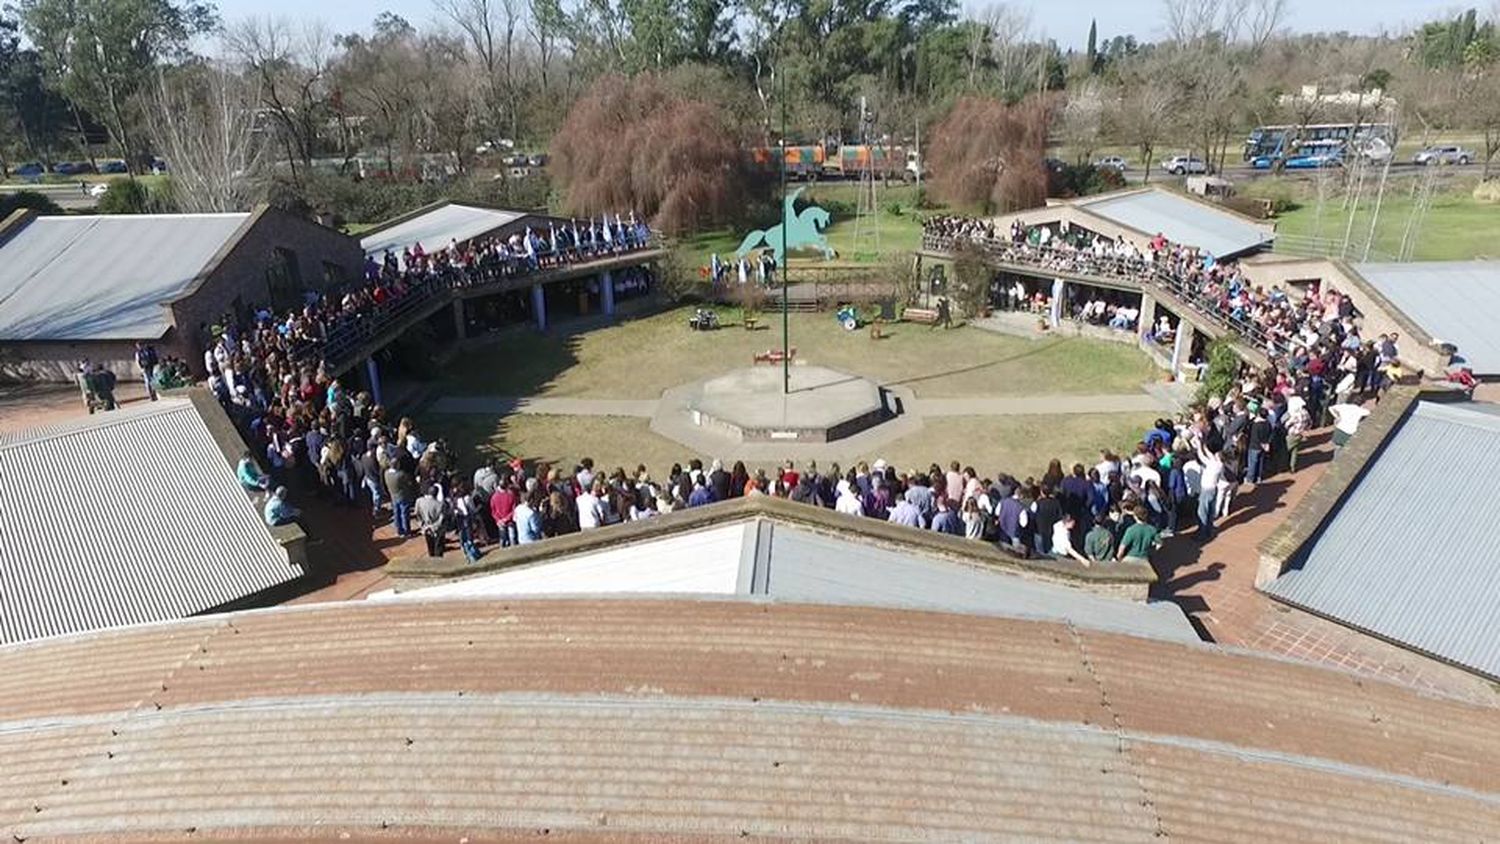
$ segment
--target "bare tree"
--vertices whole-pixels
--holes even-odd
[[[286,18],[247,18],[226,30],[224,40],[232,54],[258,78],[261,96],[260,109],[278,129],[283,150],[294,182],[298,180],[298,164],[309,170],[315,150],[325,94],[323,83],[331,58],[333,39],[323,22],[309,22],[298,30]]]
[[[1167,70],[1166,63],[1156,56],[1148,56],[1132,62],[1121,73],[1121,88],[1123,92],[1108,113],[1108,124],[1117,136],[1133,145],[1140,154],[1144,182],[1149,182],[1155,150],[1171,130],[1171,117],[1176,112],[1180,94],[1175,79]]]
[[[1064,140],[1075,155],[1080,164],[1089,161],[1100,142],[1104,127],[1104,121],[1107,103],[1104,89],[1098,79],[1091,77],[1069,89],[1061,115],[1061,126]]]
[[[435,7],[462,31],[481,70],[480,76],[486,113],[491,126],[497,129],[503,126],[510,137],[515,137],[519,127],[519,106],[520,86],[517,78],[518,40],[523,11],[519,0],[434,0]],[[468,60],[471,54],[464,51],[461,58]]]
[[[255,79],[246,80],[220,67],[198,66],[176,70],[171,77],[159,72],[148,111],[150,132],[156,144],[172,163],[170,187],[176,207],[183,212],[228,212],[248,210],[261,191],[268,161],[262,135],[256,131],[255,116],[261,93]]]
[[[979,18],[990,34],[990,51],[997,68],[999,91],[1002,97],[1016,98],[1034,75],[1037,51],[1030,49],[1032,25],[1030,12],[1001,3],[988,7]]]

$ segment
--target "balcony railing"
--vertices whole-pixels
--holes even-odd
[[[951,254],[961,247],[976,249],[996,263],[1028,268],[1051,274],[1064,274],[1124,281],[1165,291],[1201,318],[1238,336],[1258,350],[1264,352],[1271,348],[1269,337],[1260,326],[1251,321],[1237,317],[1225,308],[1219,299],[1208,296],[1182,279],[1143,259],[1112,255],[1098,255],[1087,251],[1054,247],[1042,247],[995,238],[975,238],[923,234],[923,250]]]
[[[304,350],[312,357],[321,357],[329,371],[341,371],[353,363],[352,357],[372,340],[409,327],[411,323],[451,300],[454,293],[461,290],[491,289],[501,293],[506,286],[524,286],[551,273],[589,263],[624,257],[658,248],[660,241],[654,236],[643,243],[610,250],[593,251],[562,249],[538,253],[535,266],[526,258],[487,261],[472,267],[446,267],[432,272],[402,295],[364,312],[347,315],[327,332],[322,342]]]

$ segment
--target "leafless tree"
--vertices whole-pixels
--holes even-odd
[[[308,170],[311,166],[326,93],[323,86],[332,56],[333,37],[322,22],[310,22],[297,29],[285,18],[247,18],[225,30],[224,41],[230,51],[259,81],[261,111],[278,129],[281,143],[294,183],[298,178],[298,163]]]
[[[488,120],[495,129],[503,126],[511,138],[518,132],[520,86],[517,73],[519,31],[522,25],[523,9],[519,0],[433,0],[437,9],[463,32],[479,70]],[[467,62],[472,56],[467,50],[459,57]]]
[[[1139,153],[1144,181],[1149,182],[1154,155],[1159,145],[1171,131],[1171,117],[1176,112],[1180,94],[1175,78],[1167,71],[1166,63],[1156,56],[1147,56],[1134,61],[1123,69],[1121,75],[1121,93],[1107,113],[1107,124],[1116,137],[1133,145]]]
[[[1097,79],[1091,77],[1071,87],[1061,113],[1061,125],[1064,141],[1075,154],[1079,163],[1085,163],[1092,158],[1094,150],[1099,146],[1104,129],[1104,121],[1107,103],[1104,88]]]
[[[243,78],[220,67],[200,66],[177,70],[170,76],[159,73],[148,110],[150,131],[156,145],[172,164],[170,185],[175,206],[183,212],[227,212],[247,210],[260,194],[267,168],[267,150],[262,133],[257,132],[255,116],[261,94],[257,80]]]

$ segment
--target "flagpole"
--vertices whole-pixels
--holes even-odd
[[[786,90],[785,67],[779,67],[781,95],[780,179],[782,216],[781,217],[781,251],[783,330],[783,369],[784,395],[790,395],[789,299],[789,256],[787,250],[787,229],[789,222],[787,212],[786,133]]]

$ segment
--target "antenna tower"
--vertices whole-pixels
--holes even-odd
[[[871,142],[871,117],[867,108],[866,98],[862,96],[860,106],[860,119],[858,136],[861,147],[857,161],[859,181],[853,251],[853,259],[858,260],[878,260],[881,253],[878,220],[879,206],[877,193],[878,187],[875,170],[877,165],[875,147]],[[889,150],[883,150],[885,155],[889,156]],[[839,155],[845,155],[842,149]],[[845,163],[850,162],[846,156]]]

